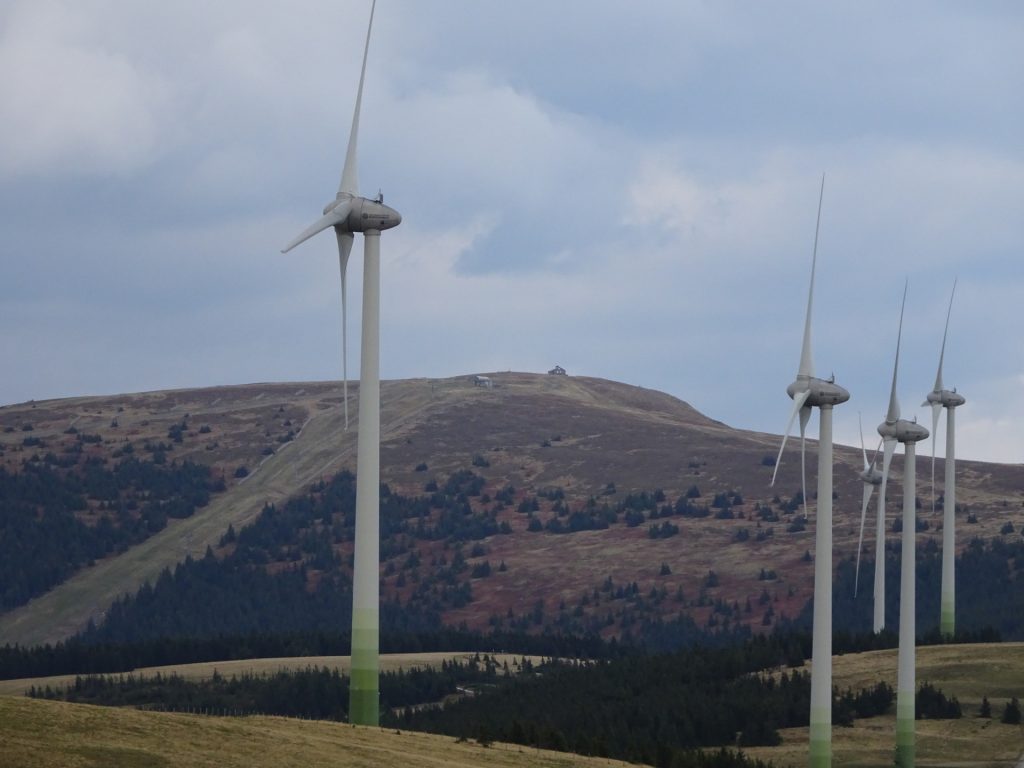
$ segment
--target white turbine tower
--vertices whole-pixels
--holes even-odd
[[[800,415],[802,487],[806,510],[806,486],[803,475],[805,430],[813,407],[820,410],[817,513],[815,547],[815,567],[810,716],[810,763],[813,768],[831,766],[832,649],[832,408],[849,400],[849,393],[831,379],[825,380],[814,377],[811,347],[811,324],[816,257],[824,181],[823,176],[818,208],[810,283],[801,356],[796,380],[786,388],[794,404],[783,438],[772,479],[773,484],[793,420]]]
[[[906,285],[903,297],[889,406],[886,420],[877,428],[887,447],[898,442],[904,445],[905,455],[901,549],[901,573],[899,627],[896,742],[896,765],[902,768],[913,768],[915,756],[915,653],[916,633],[915,620],[916,598],[915,586],[916,546],[916,443],[929,437],[928,430],[915,422],[901,419],[896,393],[902,325],[906,294]],[[882,489],[887,481],[889,463],[885,462],[883,472]],[[876,593],[876,605],[884,600],[884,594]]]
[[[858,595],[859,585],[859,571],[867,509],[874,489],[882,484],[882,474],[875,466],[878,452],[877,448],[871,462],[869,463],[864,445],[863,430],[860,414],[858,414],[863,461],[863,469],[859,475],[862,481],[862,508],[860,522],[860,530],[858,542],[855,575],[854,597]]]
[[[943,389],[942,370],[950,317],[956,285],[954,281],[947,315],[936,380],[933,391],[927,395],[924,405],[930,405],[932,409],[932,456],[931,477],[934,513],[935,463],[935,447],[939,415],[942,408],[947,410],[945,469],[943,512],[943,547],[940,614],[940,632],[949,638],[955,634],[955,501],[956,497],[955,480],[955,408],[965,403],[965,398],[954,390]]]
[[[341,276],[343,329],[343,372],[345,383],[345,413],[347,418],[346,272],[355,232],[362,232],[364,239],[364,261],[361,358],[358,415],[356,523],[351,644],[352,648],[349,719],[353,724],[379,725],[379,514],[379,305],[380,283],[380,233],[401,223],[401,214],[382,203],[382,195],[373,200],[358,196],[357,143],[361,100],[375,4],[374,0],[371,10],[351,130],[340,185],[335,199],[325,206],[322,217],[307,228],[284,248],[286,252],[323,230],[333,227],[337,238]]]

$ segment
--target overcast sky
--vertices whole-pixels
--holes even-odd
[[[826,173],[814,318],[815,373],[835,376],[853,395],[835,414],[837,440],[856,444],[858,410],[872,442],[887,405],[903,283],[910,279],[898,392],[905,415],[931,424],[923,399],[933,386],[950,288],[958,277],[944,379],[968,398],[957,417],[960,456],[1024,462],[1024,64],[1024,6],[1016,2],[695,2],[675,0],[379,0],[367,75],[358,170],[363,194],[383,193],[405,220],[383,236],[382,377],[440,377],[495,370],[544,371],[553,366],[666,391],[732,426],[781,432],[791,405],[785,393],[798,365],[820,179]],[[263,2],[2,0],[0,21],[0,402],[233,383],[340,378],[340,293],[335,239],[325,232],[284,257],[278,249],[315,218],[337,189],[352,110],[370,0]],[[350,275],[350,372],[357,376],[362,242],[357,240]]]

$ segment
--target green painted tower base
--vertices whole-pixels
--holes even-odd
[[[377,689],[356,689],[354,682],[350,692],[350,707],[349,722],[353,724],[375,726],[379,726],[379,695]]]
[[[940,632],[944,637],[951,638],[955,632],[955,622],[954,618],[955,612],[952,600],[943,600],[940,611]]]
[[[354,629],[353,636],[350,687],[349,722],[357,725],[379,726],[379,648],[376,611],[357,613],[356,618],[358,623],[372,628]]]
[[[831,764],[832,751],[831,746],[831,712],[826,713],[818,713],[816,720],[811,722],[810,729],[810,768],[829,768]]]
[[[906,696],[902,692],[898,694],[897,709],[896,736],[896,744],[895,765],[899,768],[913,768],[915,761],[915,740],[914,701],[913,694]],[[905,700],[909,697],[909,705]],[[904,699],[901,703],[900,699]]]

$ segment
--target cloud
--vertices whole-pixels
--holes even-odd
[[[1019,130],[1024,106],[1015,80],[1020,13],[1010,6],[869,6],[841,9],[800,2],[782,16],[775,9],[641,0],[631,3],[567,0],[564,4],[388,0],[377,7],[360,136],[360,180],[367,195],[381,188],[405,221],[383,237],[384,375],[444,375],[486,369],[566,367],[670,391],[734,426],[779,431],[789,410],[784,390],[797,366],[820,175],[827,172],[814,326],[815,360],[853,393],[853,402],[836,411],[836,434],[857,440],[856,411],[871,425],[886,406],[902,280],[911,277],[900,382],[908,415],[931,385],[951,278],[961,278],[947,357],[948,374],[970,398],[963,412],[964,447],[983,436],[967,426],[975,417],[1011,451],[1014,411],[989,409],[993,381],[1014,381],[1023,328],[1017,308],[1024,278],[1015,267],[1024,229],[1016,207],[1024,192]],[[0,97],[0,220],[3,224],[0,351],[8,365],[0,400],[233,380],[327,378],[340,371],[337,256],[329,234],[282,258],[279,245],[315,218],[337,187],[351,115],[369,2],[139,4],[8,2],[0,17]],[[361,243],[356,246],[350,319],[357,339]],[[90,356],[107,364],[85,371]]]
[[[152,161],[161,152],[161,117],[168,96],[166,83],[143,70],[125,54],[91,42],[98,20],[83,8],[45,0],[41,2],[16,2],[7,9],[0,38],[0,70],[6,74],[0,83],[0,169],[7,174],[97,172],[105,174],[129,172]]]

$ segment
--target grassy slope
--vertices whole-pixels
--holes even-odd
[[[917,683],[930,682],[949,696],[956,696],[964,709],[962,720],[917,721],[917,764],[923,766],[1016,766],[1024,757],[1024,726],[1002,724],[999,720],[1006,702],[1013,696],[1024,699],[1024,643],[991,645],[958,645],[917,648],[916,671]],[[895,714],[856,721],[854,727],[833,729],[833,764],[837,766],[891,766],[894,754]],[[888,650],[834,657],[834,682],[838,687],[860,689],[883,680],[896,687],[896,650]],[[773,761],[779,766],[806,766],[807,728],[783,730],[784,743],[782,747],[749,749],[749,754]],[[987,696],[992,707],[993,719],[977,718],[982,696]]]
[[[500,768],[555,768],[620,766],[624,763],[503,745],[485,748],[473,743],[456,743],[450,737],[271,717],[228,718],[145,712],[6,697],[0,697],[0,765],[21,768],[71,768],[101,766],[108,768],[305,768],[403,766],[409,768],[466,768],[485,765]]]

